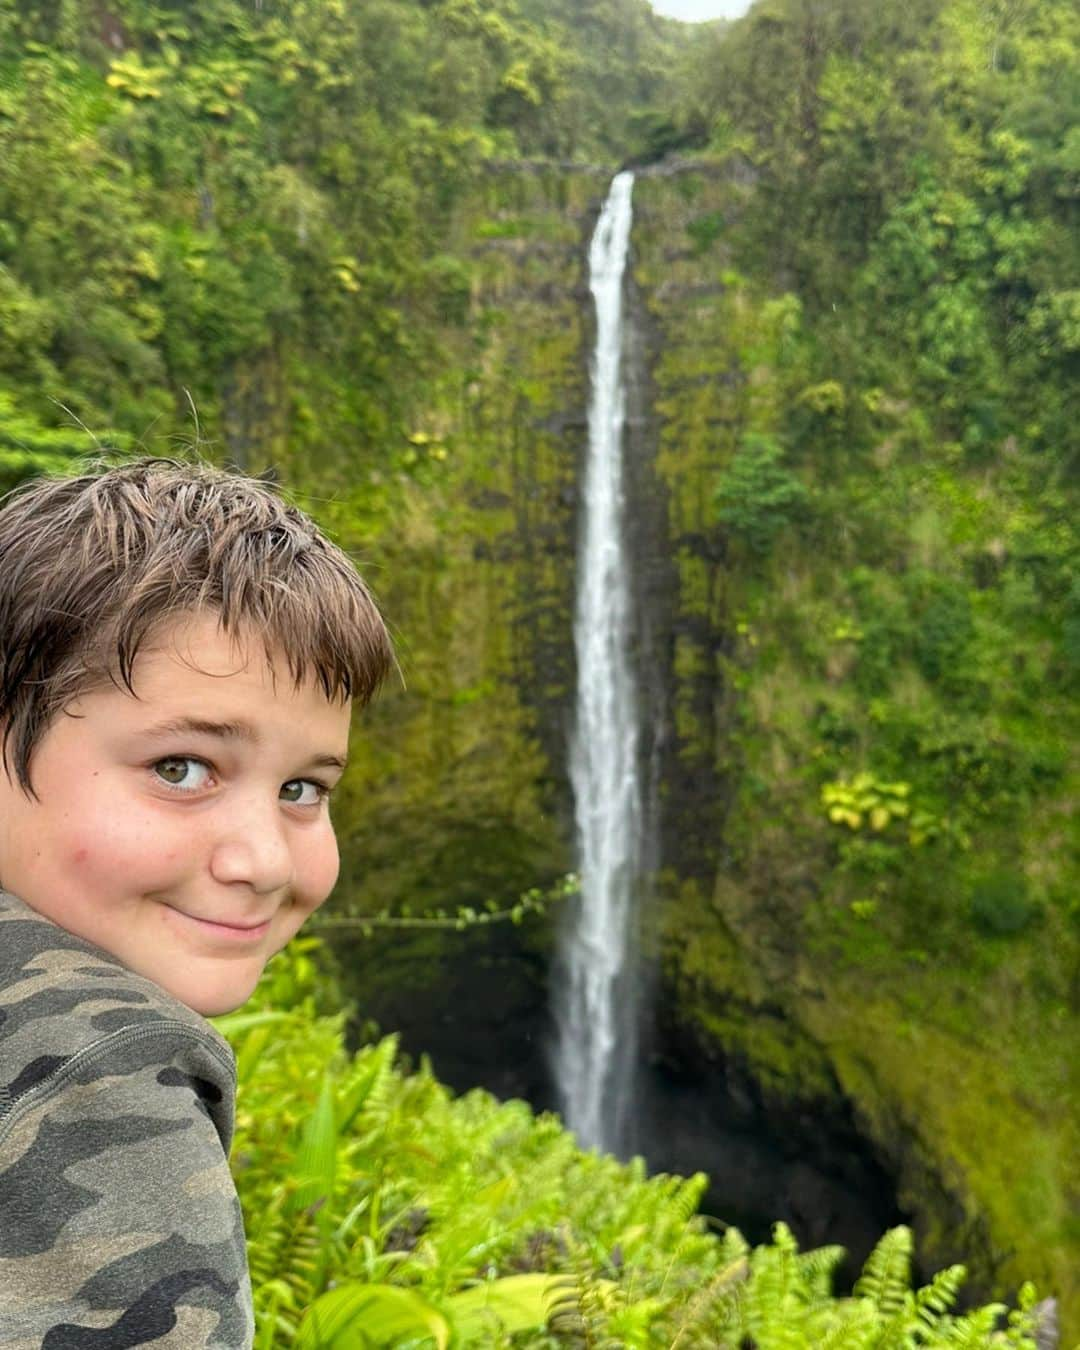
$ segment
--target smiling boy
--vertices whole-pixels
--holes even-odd
[[[204,1019],[234,1009],[249,997],[266,963],[326,898],[337,876],[338,856],[327,800],[345,765],[351,707],[366,703],[393,664],[390,643],[377,609],[350,560],[264,483],[198,465],[144,460],[95,475],[34,483],[0,507],[0,1093],[0,1347],[235,1349],[251,1346],[253,1322],[242,1219],[227,1163],[234,1118],[235,1066],[228,1045]]]

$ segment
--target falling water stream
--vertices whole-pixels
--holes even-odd
[[[581,894],[561,937],[555,1069],[563,1116],[583,1147],[619,1152],[623,1143],[636,1055],[636,1016],[630,932],[638,870],[641,807],[637,770],[638,728],[634,682],[629,655],[631,601],[624,536],[622,447],[625,400],[622,369],[623,335],[622,294],[631,223],[633,174],[621,172],[614,180],[592,240],[589,257],[590,287],[595,302],[597,330],[588,423],[589,437],[578,566],[575,636],[578,675],[576,723],[569,754],[578,836]]]

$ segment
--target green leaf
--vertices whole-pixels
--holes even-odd
[[[437,1350],[446,1350],[450,1343],[451,1327],[444,1315],[414,1290],[385,1284],[348,1283],[323,1294],[309,1308],[299,1328],[295,1342],[296,1350],[358,1350],[361,1346],[392,1347],[404,1340],[426,1335],[434,1339]]]
[[[546,1325],[553,1301],[565,1281],[544,1273],[511,1276],[489,1281],[453,1295],[445,1300],[445,1306],[452,1316],[456,1331],[463,1345],[479,1343],[478,1339],[491,1329],[496,1320],[504,1332],[511,1333],[540,1328]]]
[[[263,1010],[254,1013],[240,1012],[223,1015],[212,1019],[213,1025],[223,1036],[230,1037],[237,1036],[253,1028],[262,1026],[269,1023],[286,1021],[289,1016],[287,1012],[276,1010]]]
[[[314,1111],[305,1124],[300,1146],[295,1161],[295,1173],[298,1183],[297,1188],[286,1203],[285,1213],[293,1213],[327,1199],[332,1195],[335,1180],[338,1133],[335,1118],[333,1074],[327,1071],[323,1077],[320,1095]]]

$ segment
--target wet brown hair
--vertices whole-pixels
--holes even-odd
[[[79,695],[110,681],[135,693],[132,681],[136,656],[147,637],[164,622],[194,613],[216,613],[229,636],[259,635],[269,660],[274,650],[284,651],[295,684],[314,679],[329,698],[366,705],[395,663],[391,643],[378,608],[350,558],[305,515],[263,481],[195,462],[144,459],[70,478],[34,480],[16,489],[0,503],[0,715],[3,767],[32,795],[30,764],[33,752],[55,717]]]

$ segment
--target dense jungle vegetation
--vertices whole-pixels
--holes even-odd
[[[3,365],[9,445],[30,454],[72,453],[85,449],[51,399],[61,399],[77,418],[120,445],[168,445],[174,435],[189,435],[187,388],[209,442],[240,463],[283,465],[297,482],[402,471],[402,437],[443,365],[440,328],[466,321],[471,277],[455,235],[454,209],[494,157],[528,155],[615,157],[646,135],[680,26],[654,18],[645,0],[594,6],[590,23],[570,31],[571,5],[542,22],[488,1],[256,4],[230,0],[206,4],[26,4],[5,2],[0,10],[2,52]]]
[[[231,1024],[244,1080],[236,1177],[247,1209],[262,1345],[317,1342],[303,1310],[342,1279],[367,1281],[372,1344],[876,1346],[1030,1344],[1023,1320],[950,1313],[963,1260],[976,1298],[1017,1300],[1026,1279],[1061,1300],[1067,1345],[1080,1337],[1080,854],[1075,817],[1080,636],[1076,489],[1080,443],[1080,10],[1069,0],[760,0],[739,23],[693,29],[657,18],[642,0],[0,0],[0,485],[68,469],[92,451],[200,452],[275,477],[364,560],[399,636],[405,679],[356,731],[357,755],[335,807],[344,861],[337,915],[503,902],[571,870],[555,741],[546,732],[572,678],[573,479],[586,395],[585,239],[615,167],[639,164],[632,263],[657,435],[651,464],[671,569],[670,700],[674,786],[664,810],[687,812],[679,848],[666,852],[648,932],[669,1021],[708,1063],[739,1061],[772,1103],[845,1100],[890,1167],[934,1281],[910,1295],[908,1230],[886,1236],[850,1300],[828,1297],[835,1252],[798,1253],[787,1229],[754,1251],[693,1216],[703,1189],[579,1154],[553,1120],[395,1068],[392,1040],[345,1055],[340,1008],[385,978],[421,998],[460,935],[429,935],[316,1005],[302,951]],[[521,939],[542,954],[551,935],[532,926]]]
[[[1023,1287],[1015,1311],[995,1303],[963,1315],[952,1310],[966,1274],[961,1266],[946,1268],[916,1292],[910,1289],[911,1234],[903,1227],[886,1232],[870,1256],[850,1298],[831,1297],[831,1277],[843,1253],[835,1246],[802,1253],[785,1225],[777,1224],[773,1243],[751,1249],[734,1227],[718,1238],[695,1213],[706,1178],[646,1177],[642,1166],[579,1150],[554,1116],[535,1117],[521,1101],[499,1102],[480,1090],[453,1099],[424,1066],[409,1075],[395,1069],[396,1038],[369,1045],[352,1059],[344,1052],[342,1001],[312,939],[301,939],[271,964],[249,1006],[217,1021],[237,1049],[241,1098],[233,1163],[246,1218],[260,1348],[283,1343],[306,1347],[422,1346],[641,1347],[831,1347],[848,1350],[1001,1346],[1032,1350],[1039,1324],[1033,1286]]]

